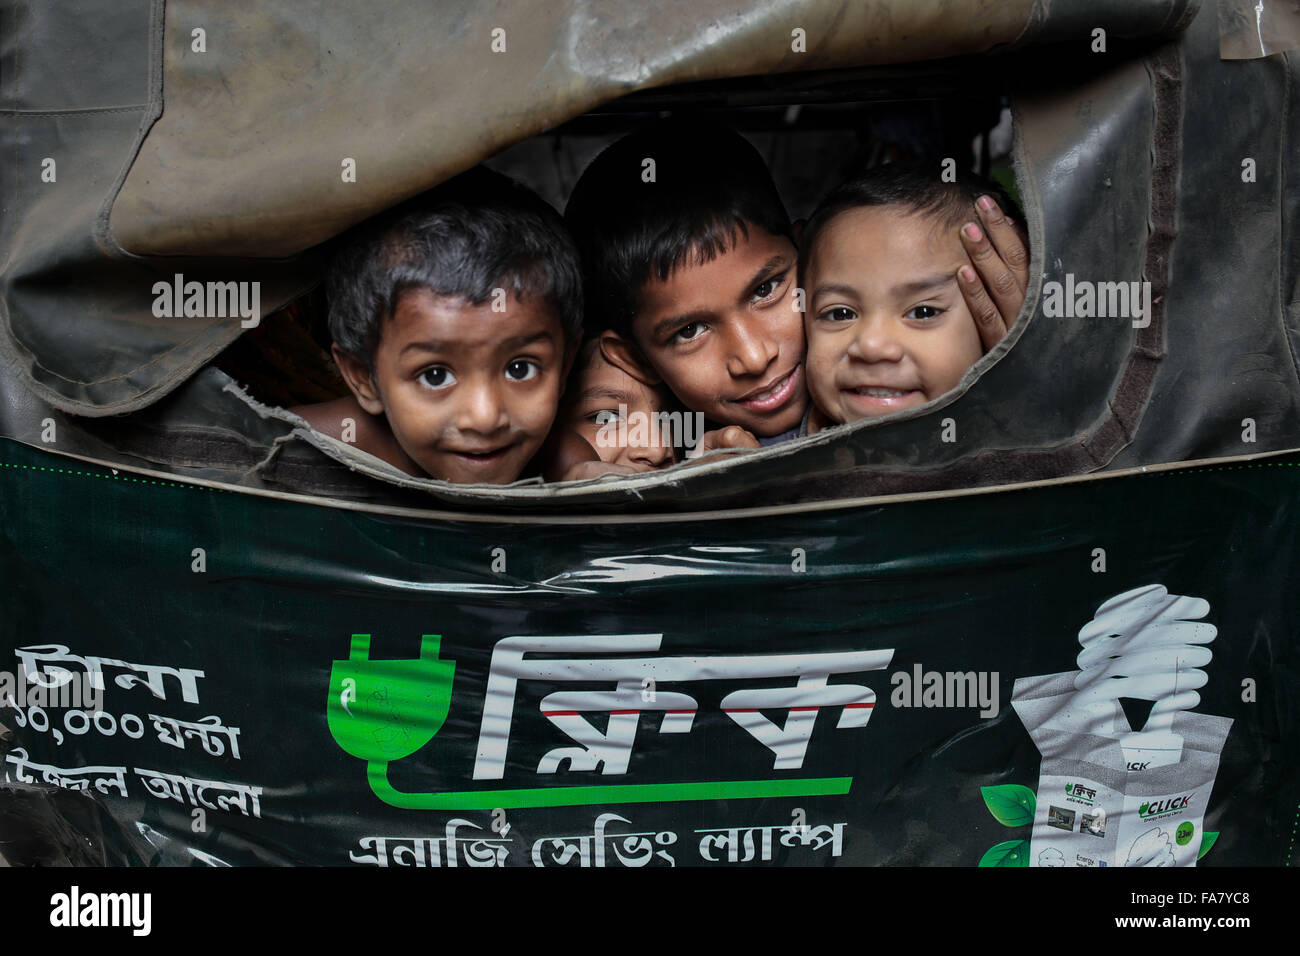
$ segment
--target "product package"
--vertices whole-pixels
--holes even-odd
[[[1011,702],[1042,756],[1031,843],[1030,866],[1194,866],[1203,841],[1203,820],[1232,719],[1187,712],[1201,700],[1195,691],[1209,679],[1200,667],[1210,661],[1209,643],[1216,636],[1214,626],[1194,621],[1210,611],[1206,601],[1169,594],[1156,584],[1113,597],[1080,632],[1079,670],[1016,680]],[[1120,702],[1121,697],[1152,700],[1150,715],[1140,732],[1132,729]]]

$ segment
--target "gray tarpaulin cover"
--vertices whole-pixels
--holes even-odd
[[[1,5],[4,80],[0,124],[8,165],[0,230],[3,266],[0,323],[4,434],[37,444],[47,417],[58,422],[58,451],[238,484],[409,504],[420,501],[524,511],[699,509],[1040,480],[1120,467],[1262,452],[1300,446],[1295,239],[1297,80],[1288,52],[1241,62],[1220,60],[1217,6],[1179,0],[1094,2],[792,3],[689,2],[387,3],[380,18],[370,6],[293,1],[243,5],[116,2]],[[350,225],[525,138],[633,90],[746,75],[947,60],[999,64],[1016,114],[1016,171],[1035,255],[1027,305],[1012,333],[935,405],[884,421],[868,421],[746,457],[596,485],[473,489],[408,478],[373,458],[309,432],[287,414],[249,402],[209,360],[243,332],[239,319],[156,319],[150,311],[158,278],[258,280],[265,315],[321,280],[320,244]],[[1121,319],[1046,317],[1040,299],[1044,282],[1150,282],[1154,307],[1145,328]],[[1048,46],[1087,50],[1101,28],[1110,45],[1067,76],[1033,53]],[[490,53],[491,30],[506,30],[507,53]],[[791,52],[793,28],[807,31],[807,53]],[[342,182],[341,158],[356,160],[357,182]],[[939,440],[943,418],[958,423],[956,442]],[[41,181],[43,159],[57,161],[57,182]],[[204,30],[205,52],[194,52],[194,30]]]

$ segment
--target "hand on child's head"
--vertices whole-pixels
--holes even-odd
[[[804,280],[808,299],[805,319],[809,389],[820,412],[830,421],[843,423],[917,407],[950,391],[983,353],[981,338],[958,283],[958,269],[970,263],[957,232],[943,221],[895,204],[846,208],[822,224],[807,252]]]
[[[994,198],[985,194],[975,203],[978,220],[964,224],[959,232],[960,239],[970,258],[971,265],[960,270],[959,281],[969,309],[975,321],[986,351],[997,345],[1014,323],[1024,302],[1029,272],[1029,251],[1022,228],[1004,213]]]

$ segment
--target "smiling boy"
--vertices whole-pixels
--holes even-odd
[[[583,173],[566,207],[566,218],[585,260],[589,309],[618,334],[621,347],[605,347],[606,356],[640,381],[662,381],[687,408],[719,426],[738,426],[729,436],[742,443],[741,429],[766,439],[798,427],[808,404],[803,381],[803,336],[800,313],[793,307],[797,256],[788,216],[763,161],[749,143],[733,131],[670,120],[645,127],[607,148]]]
[[[703,414],[717,429],[705,437],[704,447],[757,447],[797,436],[810,403],[806,383],[804,322],[796,278],[797,256],[791,223],[763,159],[745,138],[723,127],[669,120],[640,129],[607,148],[583,173],[566,207],[566,219],[582,254],[587,282],[588,308],[603,318],[625,344],[605,351],[607,358],[641,381],[662,381],[689,410]],[[1024,247],[991,242],[988,234],[972,223],[973,234],[953,238],[977,267],[962,285],[987,345],[1001,337],[1023,302],[1024,282],[1013,277]]]
[[[976,203],[995,197],[998,210],[1015,210],[1015,224],[1003,217],[1003,228],[1015,230],[1025,244],[1021,212],[998,186],[969,174],[947,184],[930,168],[891,165],[870,169],[832,191],[813,214],[804,232],[802,277],[809,297],[806,319],[808,381],[813,403],[806,430],[811,434],[825,427],[918,407],[952,390],[988,347],[960,285],[973,280],[974,273],[956,229],[972,216]]]
[[[292,409],[317,430],[344,440],[412,475],[466,483],[510,483],[524,474],[550,430],[581,327],[581,283],[576,252],[557,214],[530,191],[501,175],[479,168],[374,221],[347,239],[332,268],[328,288],[333,355],[351,394],[339,400]]]

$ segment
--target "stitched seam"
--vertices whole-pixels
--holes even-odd
[[[0,116],[15,117],[19,118],[30,117],[70,116],[141,111],[148,108],[149,104],[138,104],[129,106],[61,109],[43,110],[26,110],[0,109]]]

